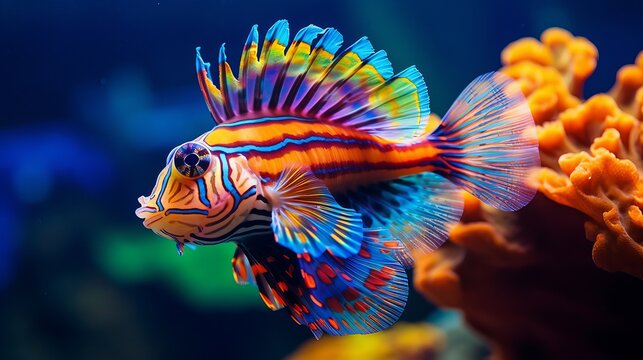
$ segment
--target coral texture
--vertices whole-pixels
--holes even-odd
[[[598,56],[598,52],[594,45],[585,38],[574,37],[565,30],[555,28],[545,31],[542,35],[542,43],[532,38],[522,39],[511,44],[502,51],[501,58],[505,66],[502,71],[518,81],[527,99],[537,124],[541,124],[555,118],[560,112],[580,104],[579,99],[582,95],[582,89],[586,79],[592,74],[596,66]]]
[[[338,337],[325,336],[320,341],[312,340],[307,342],[287,359],[292,360],[304,359],[309,360],[321,359],[346,360],[352,359],[391,360],[427,360],[436,359],[438,353],[445,345],[445,337],[439,330],[427,324],[398,323],[388,330],[373,334]]]
[[[502,213],[482,205],[472,197],[467,198],[463,220],[451,232],[450,243],[436,252],[416,258],[415,287],[437,305],[462,309],[466,320],[489,340],[494,350],[494,357],[499,359],[580,357],[585,359],[620,358],[637,349],[634,329],[640,325],[643,284],[635,277],[643,278],[643,160],[643,131],[641,123],[643,92],[643,52],[637,57],[636,65],[623,66],[609,95],[600,94],[583,101],[582,87],[585,81],[595,70],[598,53],[587,39],[575,37],[562,29],[549,29],[543,33],[541,40],[523,39],[509,45],[502,53],[503,71],[517,80],[526,96],[538,126],[542,167],[535,170],[532,179],[540,192],[529,206],[515,213]]]
[[[561,29],[549,29],[542,34],[542,43],[532,39],[523,39],[509,45],[501,54],[505,66],[502,70],[520,82],[539,126],[539,140],[543,167],[534,176],[540,192],[559,204],[575,208],[588,216],[590,220],[585,226],[587,238],[594,242],[592,256],[597,265],[608,271],[623,271],[643,278],[643,177],[643,130],[641,121],[643,112],[643,51],[638,55],[635,65],[625,65],[618,73],[610,95],[601,94],[593,96],[583,103],[578,103],[584,82],[596,67],[597,50],[587,39],[575,37]]]
[[[596,95],[578,107],[568,110],[561,114],[558,120],[542,127],[539,134],[543,166],[535,175],[540,191],[553,201],[579,210],[591,219],[585,223],[586,237],[594,242],[592,257],[597,265],[608,271],[624,271],[643,279],[643,189],[642,133],[640,120],[620,110],[614,99],[606,95]]]

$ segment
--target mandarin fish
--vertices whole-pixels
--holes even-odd
[[[409,293],[405,269],[413,265],[412,253],[436,250],[447,238],[450,227],[460,220],[463,209],[462,190],[466,190],[488,204],[502,210],[516,210],[529,203],[536,191],[525,183],[529,169],[539,164],[534,124],[530,110],[518,86],[497,71],[478,77],[461,93],[439,124],[428,132],[429,96],[422,75],[414,66],[395,74],[384,50],[376,51],[365,36],[341,51],[342,36],[337,30],[310,25],[298,31],[290,43],[288,22],[281,20],[272,25],[259,49],[257,25],[253,26],[243,49],[237,78],[226,59],[224,43],[219,52],[219,87],[213,84],[209,64],[203,61],[197,47],[196,64],[198,83],[215,124],[213,129],[171,151],[149,197],[141,196],[136,214],[143,219],[144,226],[175,242],[180,255],[185,245],[208,245],[231,242],[237,245],[231,266],[236,283],[256,285],[263,301],[272,310],[285,308],[296,323],[307,326],[317,339],[324,333],[335,335],[375,333],[392,325],[401,315]]]

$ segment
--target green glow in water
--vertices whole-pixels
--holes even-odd
[[[264,306],[259,298],[257,288],[251,285],[242,286],[235,283],[232,274],[231,259],[235,249],[235,244],[224,244],[213,246],[202,246],[193,251],[186,247],[183,257],[178,256],[174,243],[144,231],[124,230],[104,234],[95,248],[95,255],[98,262],[107,274],[120,283],[133,284],[148,282],[161,282],[174,289],[177,294],[193,305],[205,307],[222,307],[231,308]]]

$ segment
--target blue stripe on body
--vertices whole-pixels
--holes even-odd
[[[254,144],[250,144],[242,146],[233,147],[219,146],[209,146],[210,151],[215,152],[221,152],[229,154],[232,153],[242,153],[252,151],[267,153],[275,151],[278,151],[286,146],[291,144],[296,145],[302,145],[314,142],[331,143],[356,144],[361,145],[372,145],[373,141],[369,140],[351,139],[329,138],[318,136],[312,136],[304,139],[293,139],[287,138],[276,144],[264,146]]]
[[[246,199],[256,194],[256,187],[254,186],[250,188],[243,194],[241,196],[242,199]]]
[[[234,204],[233,208],[231,212],[235,211],[241,199],[241,197],[238,191],[234,185],[230,180],[229,173],[229,168],[228,161],[225,154],[221,153],[219,156],[222,168],[222,181],[224,186],[229,193],[233,196],[234,200]]]

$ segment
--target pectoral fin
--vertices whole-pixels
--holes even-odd
[[[355,255],[359,251],[363,238],[363,231],[361,215],[352,209],[343,207],[338,204],[323,182],[317,178],[308,170],[300,167],[286,169],[275,183],[267,188],[267,194],[272,207],[272,226],[276,240],[280,244],[299,254],[306,253],[313,257],[319,256],[328,250],[334,255],[343,258]]]

